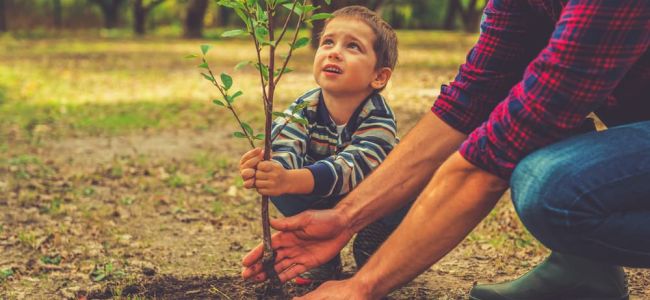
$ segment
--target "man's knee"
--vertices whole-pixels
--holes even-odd
[[[533,235],[545,244],[552,243],[558,232],[565,232],[566,213],[570,202],[567,183],[571,174],[567,164],[570,157],[559,157],[557,152],[542,149],[525,158],[517,165],[511,178],[511,195],[515,209],[522,222]]]

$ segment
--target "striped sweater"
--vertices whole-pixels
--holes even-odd
[[[382,162],[398,141],[396,134],[396,123],[393,112],[379,93],[373,93],[355,110],[339,137],[336,124],[332,121],[321,95],[321,88],[316,88],[300,96],[284,113],[291,114],[295,107],[306,101],[310,103],[303,109],[293,114],[306,120],[308,125],[292,122],[284,127],[272,145],[273,155],[272,159],[280,163],[287,169],[307,168],[313,173],[315,185],[312,195],[324,197],[340,196],[348,193],[376,168]],[[272,136],[277,135],[286,119],[280,116],[273,122]]]

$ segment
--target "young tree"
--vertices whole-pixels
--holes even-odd
[[[134,28],[134,32],[138,35],[144,35],[146,31],[146,20],[147,16],[151,10],[166,0],[152,0],[148,1],[142,0],[134,0],[133,6]]]
[[[4,32],[7,31],[6,19],[5,4],[5,0],[0,0],[0,32]]]
[[[206,55],[211,46],[201,45],[202,58],[199,68],[207,70],[201,75],[217,88],[222,98],[213,100],[214,104],[228,109],[234,116],[242,131],[235,132],[234,136],[246,139],[251,147],[255,147],[255,140],[264,140],[264,160],[269,160],[271,156],[271,144],[284,127],[278,129],[276,136],[271,136],[272,124],[273,117],[281,117],[285,119],[284,126],[290,122],[306,124],[306,120],[296,117],[295,113],[307,106],[308,102],[297,106],[292,113],[273,112],[274,95],[276,87],[283,75],[291,71],[287,66],[294,50],[309,45],[309,37],[298,38],[300,26],[304,23],[309,23],[328,18],[332,15],[328,13],[312,13],[319,7],[306,4],[306,0],[219,0],[216,4],[232,8],[245,24],[245,29],[238,29],[225,32],[221,36],[228,37],[243,35],[249,35],[255,48],[257,54],[255,62],[241,62],[238,66],[251,64],[258,70],[265,117],[265,127],[264,134],[255,134],[251,126],[241,120],[233,106],[235,99],[243,94],[242,91],[232,91],[233,80],[231,76],[226,73],[221,73],[219,78],[215,77],[208,63]],[[271,245],[270,230],[268,208],[269,196],[262,196],[261,204],[264,252],[263,259],[263,268],[271,279],[271,283],[267,288],[267,292],[274,293],[281,291],[279,280],[274,269],[275,253]],[[283,55],[279,55],[279,47],[291,24],[292,19],[295,24],[288,45],[288,49]],[[284,21],[277,24],[275,16],[281,8],[286,8],[290,12]],[[268,51],[268,57],[262,58],[262,51]],[[328,5],[331,0],[325,0]],[[278,57],[280,61],[276,64]],[[280,31],[276,32],[279,27]]]
[[[190,0],[187,5],[184,26],[184,32],[183,36],[186,38],[201,38],[203,29],[203,23],[206,12],[208,5],[208,0]]]
[[[100,6],[104,19],[104,27],[107,29],[112,29],[118,26],[119,18],[119,11],[121,7],[125,2],[125,0],[89,0],[89,2],[93,3]]]

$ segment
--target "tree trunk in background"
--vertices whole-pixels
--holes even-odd
[[[146,20],[149,13],[152,10],[158,5],[165,1],[161,0],[150,1],[148,5],[143,5],[143,0],[134,0],[133,8],[134,26],[134,32],[138,35],[144,35],[146,32]]]
[[[340,8],[352,5],[357,5],[364,6],[372,10],[376,11],[380,10],[384,0],[333,0],[330,5],[327,5],[324,0],[312,0],[312,4],[315,6],[320,6],[321,8],[316,10],[314,13],[320,13],[324,12],[331,13],[335,11]],[[318,48],[320,35],[324,27],[324,20],[313,21],[313,27],[311,33],[311,47],[314,49]]]
[[[448,30],[454,30],[455,28],[456,13],[461,9],[460,0],[449,0],[447,4],[447,10],[443,24],[443,29]]]
[[[464,30],[468,32],[476,32],[479,30],[480,24],[483,8],[482,6],[477,7],[477,0],[471,0],[467,8],[461,11],[462,18]]]
[[[57,30],[62,28],[62,11],[61,0],[53,0],[53,16],[54,26]]]
[[[119,8],[126,2],[123,0],[88,0],[92,3],[94,3],[100,6],[102,13],[104,17],[104,27],[107,29],[112,29],[118,26],[119,20]]]
[[[219,27],[224,27],[228,26],[230,21],[230,17],[232,14],[233,9],[223,6],[218,6],[217,9],[217,17],[215,21],[215,26],[221,28]]]
[[[208,0],[190,0],[187,7],[184,30],[184,38],[202,38],[203,22],[205,16],[208,5]]]
[[[0,0],[0,32],[4,32],[7,31],[6,18],[5,4],[5,0]]]

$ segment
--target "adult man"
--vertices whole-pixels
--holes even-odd
[[[272,223],[280,232],[274,238],[274,247],[278,249],[277,268],[283,281],[328,260],[358,231],[380,217],[398,208],[414,195],[420,195],[403,222],[360,271],[348,280],[326,283],[305,298],[374,299],[409,281],[441,258],[461,241],[491,209],[510,184],[516,210],[533,235],[554,251],[548,259],[530,273],[511,283],[475,287],[469,296],[474,299],[622,299],[628,297],[619,265],[650,267],[650,120],[650,97],[644,85],[650,84],[650,3],[646,0],[492,0],[487,5],[481,35],[453,83],[444,87],[430,114],[425,115],[378,169],[336,207],[334,211],[309,212]],[[258,261],[261,251],[259,246],[244,258],[244,276],[264,280]],[[606,132],[584,134],[585,116],[594,111],[609,128]]]

